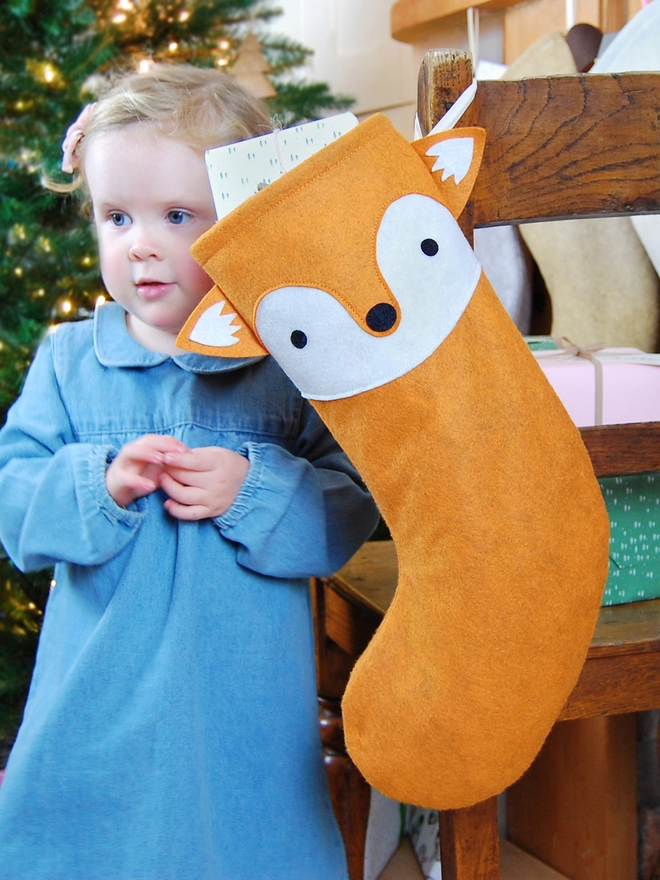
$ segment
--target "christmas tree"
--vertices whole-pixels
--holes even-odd
[[[325,83],[307,83],[295,74],[311,53],[294,41],[270,33],[270,24],[279,11],[257,0],[53,0],[6,0],[0,22],[0,40],[4,50],[0,59],[0,401],[0,425],[4,423],[6,411],[16,397],[37,344],[54,323],[88,317],[102,291],[92,230],[75,196],[62,197],[43,188],[43,176],[65,180],[59,169],[63,135],[84,104],[93,100],[101,78],[111,70],[167,60],[224,68],[270,105],[272,112],[284,126],[346,108],[352,100],[333,96]],[[0,739],[10,740],[22,713],[51,573],[25,576],[15,570],[0,547]]]

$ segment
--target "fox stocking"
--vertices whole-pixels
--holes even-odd
[[[595,623],[607,572],[609,524],[599,488],[578,433],[497,298],[456,221],[470,195],[484,148],[484,131],[464,128],[407,143],[382,116],[374,116],[243,203],[197,242],[192,252],[217,285],[188,320],[178,344],[201,353],[240,357],[270,352],[319,413],[362,475],[380,507],[396,545],[400,577],[394,600],[373,640],[354,668],[342,705],[348,752],[369,782],[392,799],[442,809],[467,806],[502,791],[529,767],[579,676]]]

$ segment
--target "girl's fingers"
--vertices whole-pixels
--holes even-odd
[[[121,507],[125,507],[136,499],[150,494],[158,488],[158,482],[132,471],[123,471],[116,474],[110,479],[106,475],[106,484],[108,491],[115,502]]]
[[[172,467],[164,464],[163,476],[171,478],[175,482],[182,486],[198,489],[208,485],[208,471],[197,471],[179,467]]]
[[[200,491],[200,487],[185,485],[174,478],[167,472],[163,472],[160,477],[160,485],[170,498],[181,504],[190,505],[199,504],[202,500]]]
[[[238,453],[223,447],[199,447],[182,451],[164,452],[164,463],[169,468],[178,468],[182,470],[201,472],[213,471],[227,466],[235,458],[243,458]]]
[[[147,478],[137,476],[134,480],[127,478],[125,481],[126,486],[134,490],[134,491],[146,494],[153,492],[158,486],[157,482]]]
[[[191,506],[180,504],[170,498],[165,501],[164,506],[168,513],[178,519],[192,521],[203,519],[209,517],[209,512],[207,508],[201,505]]]
[[[188,448],[182,443],[171,436],[155,435],[146,435],[133,442],[126,445],[124,449],[131,454],[132,457],[142,460],[158,461],[158,463],[162,463],[164,455],[176,453],[180,454],[188,452]]]
[[[147,448],[128,448],[128,446],[121,451],[120,455],[122,459],[141,464],[149,464],[162,466],[163,462],[163,456],[160,452]]]
[[[209,469],[207,464],[203,460],[202,456],[195,454],[196,451],[188,452],[166,452],[163,456],[164,463],[170,470],[189,471],[205,471]]]
[[[105,482],[110,495],[119,506],[125,507],[137,498],[150,494],[158,488],[163,467],[163,457],[166,452],[181,452],[187,450],[186,446],[171,436],[155,435],[144,435],[136,440],[124,445],[106,469]]]
[[[144,464],[151,464],[162,466],[165,453],[183,453],[187,452],[187,447],[179,441],[172,437],[159,435],[145,435],[137,440],[127,444],[121,449],[117,457],[127,459],[134,462]]]
[[[190,452],[189,448],[183,443],[177,439],[169,435],[147,434],[134,441],[135,445],[145,444],[163,453],[181,453]]]

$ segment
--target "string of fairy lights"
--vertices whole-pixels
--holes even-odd
[[[149,0],[117,0],[109,13],[109,22],[119,28],[123,28],[135,35],[151,36],[148,12],[152,9]],[[193,11],[188,4],[174,3],[158,4],[157,16],[159,23],[169,26],[174,33],[178,26],[184,25],[190,21]],[[234,41],[227,36],[222,36],[218,39],[215,49],[210,49],[218,67],[225,67],[230,65],[235,49]],[[178,38],[174,37],[167,42],[166,51],[161,54],[174,56],[183,51],[184,55],[186,48]],[[145,71],[153,61],[151,55],[135,58],[138,70]]]

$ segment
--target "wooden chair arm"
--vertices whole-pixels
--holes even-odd
[[[660,421],[651,423],[625,424],[597,427],[581,428],[581,435],[590,456],[596,475],[600,477],[660,471]]]

